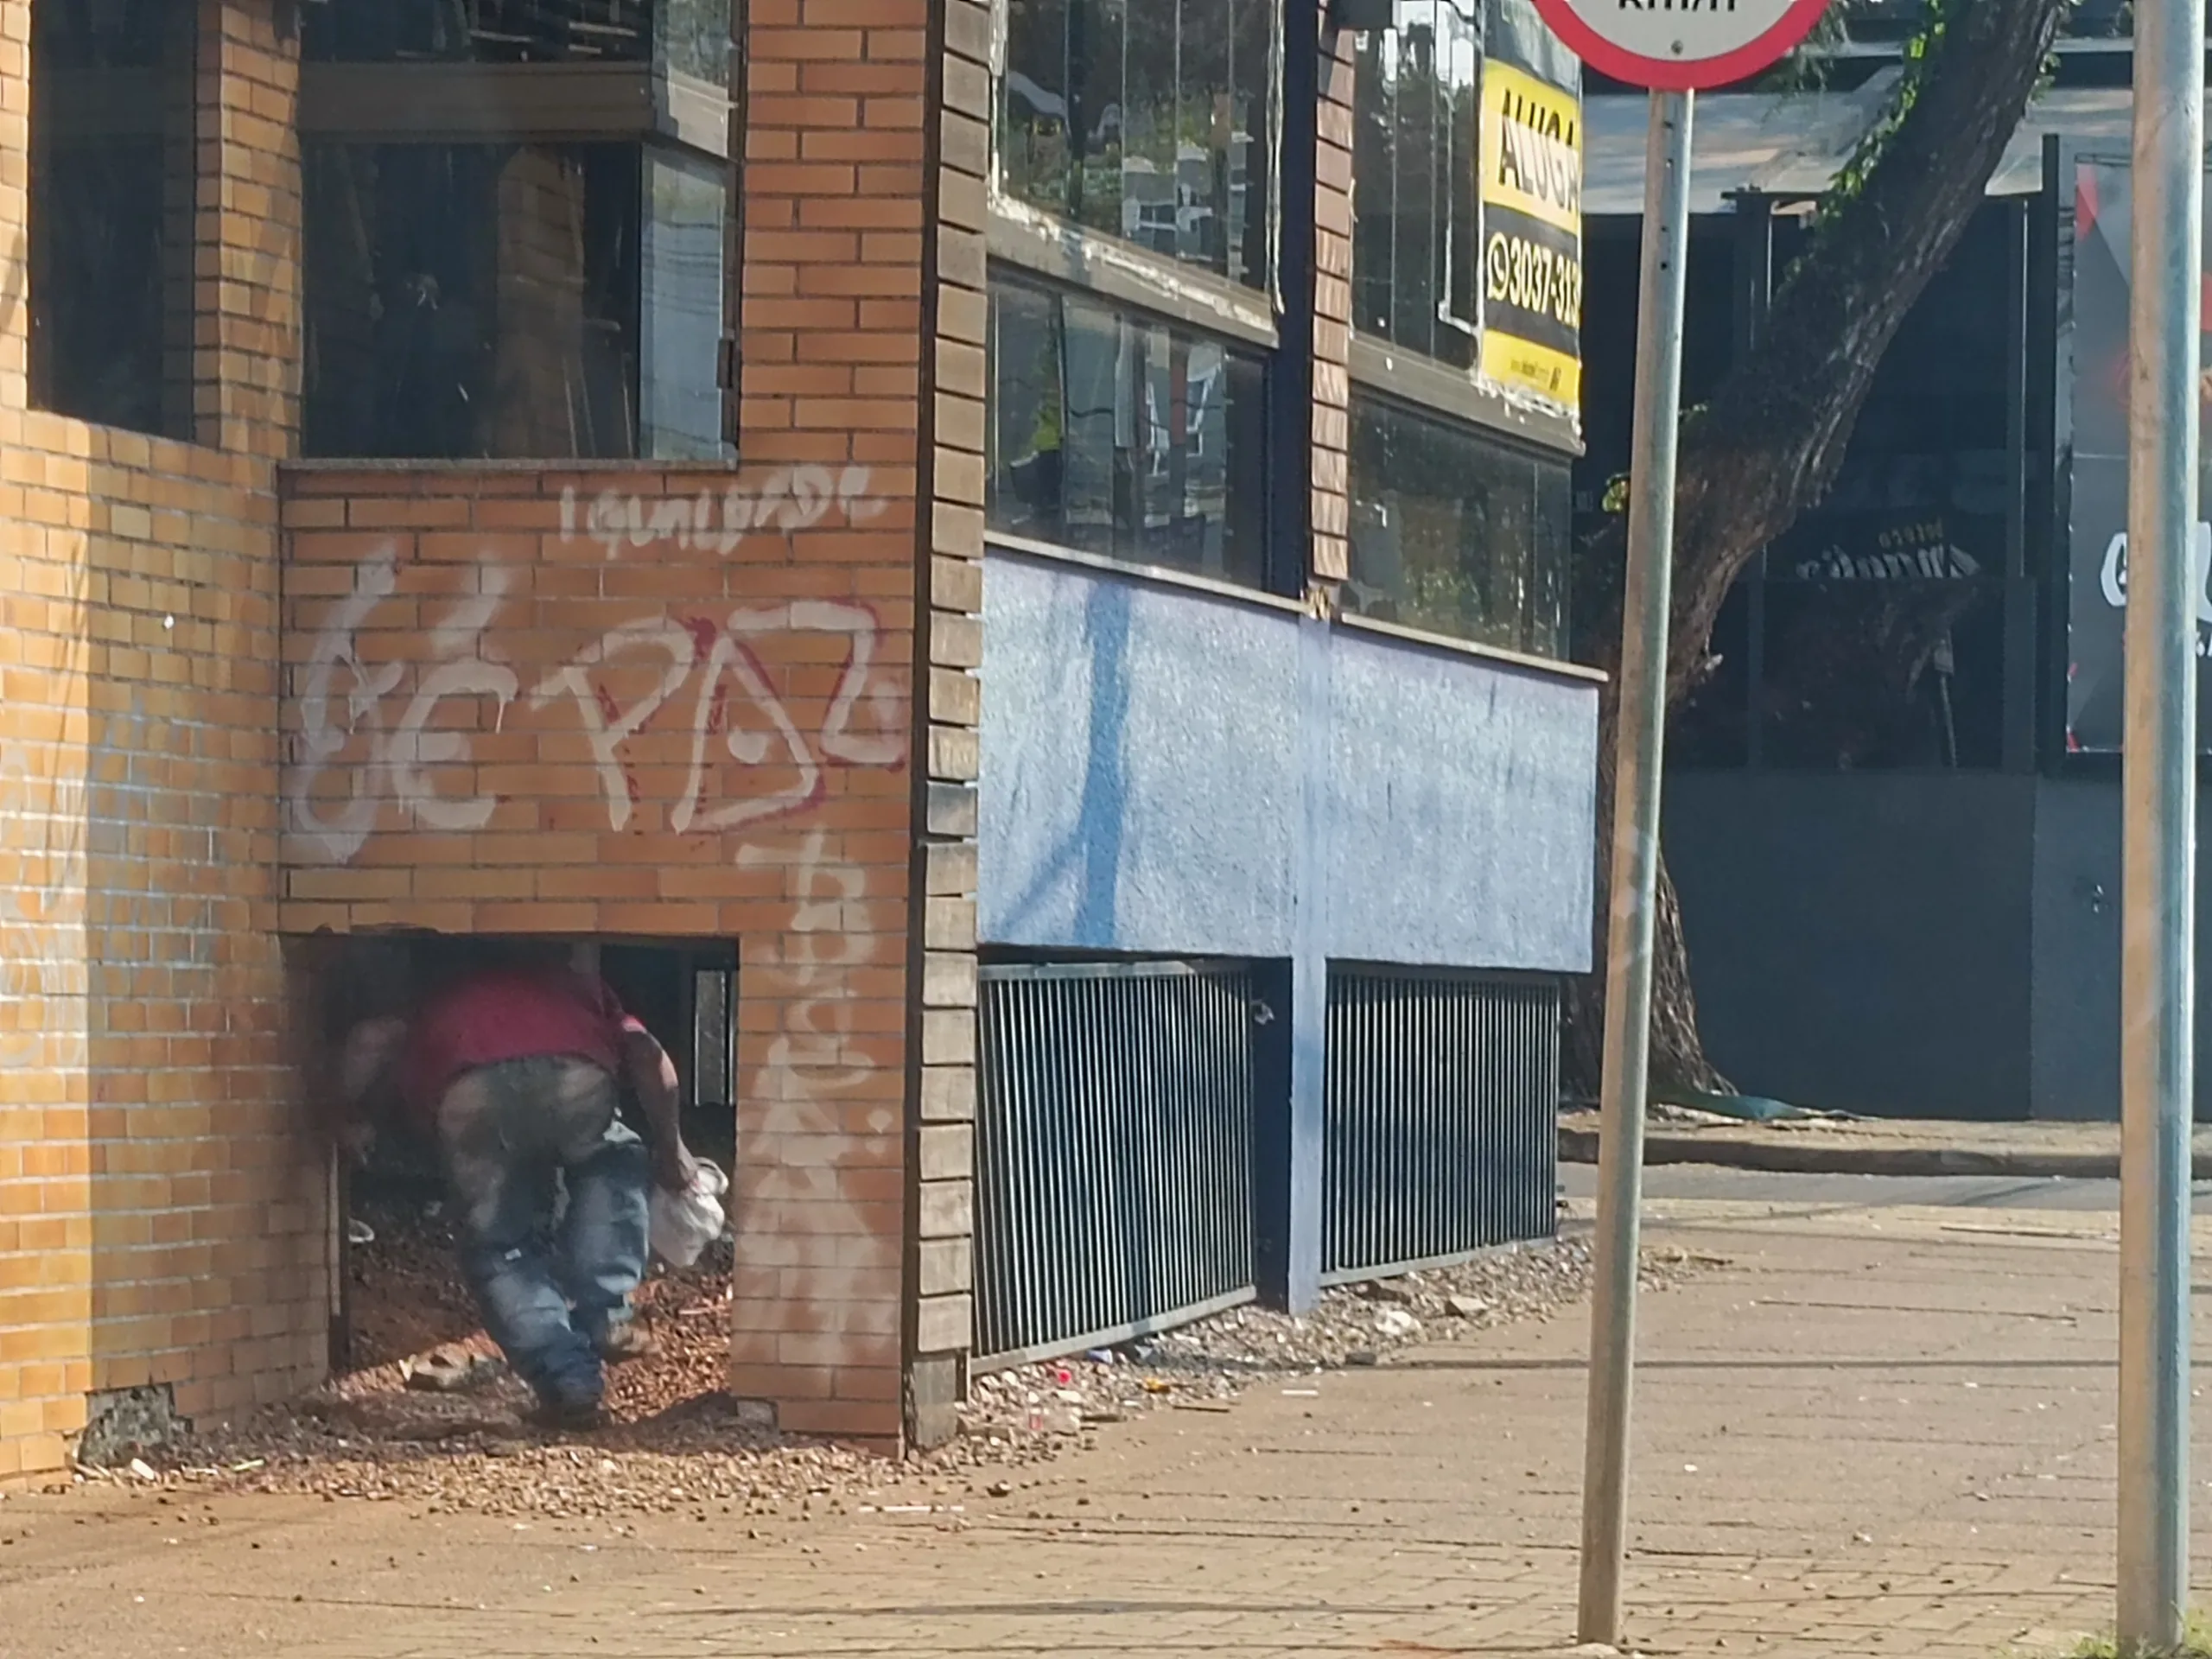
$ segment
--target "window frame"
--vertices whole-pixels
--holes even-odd
[[[1580,413],[1520,396],[1483,378],[1477,368],[1462,369],[1393,340],[1360,331],[1353,323],[1348,370],[1353,390],[1410,406],[1421,413],[1537,448],[1569,461],[1580,459],[1586,452]],[[1492,59],[1488,19],[1494,8],[1484,6],[1485,22],[1478,62],[1476,97],[1482,97],[1482,72]],[[1474,191],[1475,232],[1479,245],[1486,215],[1479,180]],[[1475,338],[1478,360],[1486,319],[1479,319]],[[1353,282],[1357,283],[1357,234],[1352,236]],[[1479,137],[1470,165],[1480,165]],[[1354,174],[1354,212],[1357,216],[1357,177]],[[1440,308],[1448,304],[1448,296],[1440,294]]]
[[[988,519],[995,447],[987,441],[985,457],[986,499],[985,543],[1038,556],[1059,557],[1090,568],[1158,578],[1211,593],[1294,602],[1267,584],[1273,547],[1273,513],[1267,493],[1274,461],[1262,441],[1260,466],[1251,485],[1262,498],[1255,532],[1261,566],[1261,580],[1249,583],[1180,566],[1121,556],[993,527]],[[1263,423],[1279,362],[1263,340],[1241,338],[1219,327],[1161,308],[1134,304],[1098,286],[1060,280],[1011,263],[994,260],[987,270],[987,307],[993,302],[1001,270],[1012,278],[1011,285],[1063,302],[1071,297],[1114,313],[1122,327],[1169,327],[1218,346],[1225,356],[1244,357],[1260,371],[1259,417]],[[996,405],[995,366],[987,368],[987,403]],[[996,330],[993,327],[986,356],[995,350]]]
[[[601,62],[359,61],[302,58],[297,122],[300,143],[356,145],[614,144],[637,146],[642,168],[647,151],[675,152],[723,168],[725,195],[720,342],[715,375],[721,404],[721,465],[739,464],[743,224],[742,137],[746,116],[746,0],[731,0],[730,86],[727,88],[668,67],[658,47],[648,60]],[[602,464],[601,457],[520,456],[505,459],[542,464]],[[641,386],[632,385],[633,444],[642,437]],[[482,464],[480,457],[419,457],[420,465]],[[352,459],[332,454],[305,458],[323,463]],[[640,455],[622,464],[654,464]],[[639,234],[650,204],[641,203]]]
[[[1280,155],[1283,116],[1283,0],[1269,0],[1271,49],[1267,92],[1268,129],[1262,146],[1271,162],[1263,206],[1267,216],[1264,282],[1249,286],[1081,225],[1012,195],[1006,188],[999,148],[999,111],[1007,71],[1010,0],[992,0],[988,175],[986,186],[988,253],[993,259],[1068,287],[1091,289],[1108,301],[1154,312],[1180,325],[1221,335],[1272,353],[1281,346],[1281,243],[1286,212],[1281,197]]]
[[[1419,358],[1400,365],[1388,385],[1356,378],[1346,413],[1349,429],[1356,435],[1363,403],[1437,428],[1447,435],[1490,448],[1528,465],[1556,467],[1570,481],[1573,456],[1549,444],[1471,418],[1414,394],[1440,388],[1402,385],[1402,378],[1419,378],[1415,368],[1451,381],[1459,378],[1447,366]],[[1345,608],[1336,614],[1339,623],[1431,645],[1453,648],[1492,659],[1604,683],[1606,673],[1574,662],[1568,654],[1572,648],[1573,539],[1571,530],[1560,550],[1561,628],[1557,655],[1491,642],[1422,626],[1369,616]],[[1348,512],[1357,505],[1353,451],[1347,448],[1345,486]],[[1494,397],[1500,395],[1476,386],[1470,389]]]

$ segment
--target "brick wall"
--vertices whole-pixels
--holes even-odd
[[[964,1205],[974,996],[972,836],[976,582],[950,563],[941,594],[921,560],[916,501],[928,375],[981,397],[981,305],[960,319],[957,346],[925,365],[933,35],[928,0],[753,0],[744,199],[741,467],[296,467],[286,481],[283,928],[291,933],[413,925],[449,931],[737,941],[740,962],[739,1269],[733,1308],[733,1388],[774,1404],[784,1428],[894,1442],[904,1434],[909,1357],[966,1346],[965,1263],[933,1247],[930,1298],[911,1296],[913,1225]],[[981,420],[970,416],[934,482],[979,512]],[[918,811],[952,849],[950,861],[916,858]],[[969,289],[982,285],[980,199],[968,207]],[[915,766],[916,679],[924,681],[928,766]]]
[[[909,1418],[917,1438],[932,1444],[957,1432],[953,1408],[964,1387],[960,1362],[972,1343],[974,1123],[977,1098],[976,882],[987,358],[986,242],[989,159],[991,7],[982,0],[944,0],[935,108],[938,192],[925,288],[930,302],[928,375],[929,556],[924,574],[926,773],[918,868],[924,903],[924,975],[917,1008],[918,1074],[915,1132],[914,1373]]]
[[[288,468],[284,617],[286,767],[282,925],[289,933],[411,925],[451,931],[739,941],[741,1094],[735,1387],[779,1404],[786,1427],[893,1439],[897,1418],[912,610],[912,470],[847,455],[797,464],[556,474],[529,467]]]
[[[918,602],[917,461],[928,417],[925,391],[928,257],[935,190],[928,114],[933,88],[934,9],[927,0],[753,0],[749,8],[741,452],[752,462],[839,457],[896,472],[900,486],[904,591],[912,613]],[[899,1224],[874,1236],[845,1268],[866,1290],[865,1318],[822,1336],[804,1309],[758,1305],[755,1335],[739,1334],[740,1376],[818,1395],[824,1380],[816,1357],[838,1355],[854,1379],[853,1400],[806,1414],[830,1427],[905,1431],[905,1379],[913,1351],[909,1208],[915,1201],[913,1001],[941,994],[928,942],[941,920],[912,887],[918,800],[928,792],[921,767],[904,779],[908,893],[897,1089],[868,1123],[890,1134],[896,1157],[868,1158]],[[923,687],[924,718],[935,702],[931,613],[924,602],[914,680]]]
[[[1349,365],[1351,329],[1352,187],[1356,73],[1354,38],[1329,26],[1325,13],[1321,36],[1314,207],[1314,305],[1311,576],[1332,584],[1349,578]]]
[[[327,1338],[327,1168],[296,1136],[279,1031],[284,977],[274,934],[276,576],[273,466],[287,439],[296,358],[296,262],[282,221],[296,196],[296,156],[288,137],[293,64],[264,0],[206,0],[201,15],[195,398],[200,435],[232,440],[233,454],[91,427],[28,408],[26,315],[20,302],[0,310],[0,1480],[59,1472],[89,1417],[121,1399],[143,1418],[215,1415],[299,1389],[320,1373]],[[28,0],[0,1],[0,289],[20,296],[27,277]]]

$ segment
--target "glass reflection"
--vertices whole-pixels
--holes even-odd
[[[998,115],[1001,186],[1012,199],[1249,287],[1267,284],[1267,137],[1272,67],[1272,0],[1007,0],[1005,71],[1001,79]]]
[[[992,389],[988,517],[993,531],[1132,562],[1179,568],[1248,586],[1262,582],[1261,367],[1257,359],[1211,339],[1081,296],[995,280],[991,296]]]
[[[1479,133],[1481,37],[1476,16],[1449,0],[1398,0],[1396,28],[1361,35],[1357,57],[1357,111],[1354,143],[1354,326],[1360,333],[1465,368],[1473,364],[1478,318],[1473,273],[1480,227],[1475,199]]]
[[[1507,448],[1479,434],[1372,400],[1358,400],[1354,406],[1351,455],[1351,579],[1344,589],[1346,612],[1503,648],[1555,658],[1562,653],[1571,505],[1569,474],[1566,466]]]

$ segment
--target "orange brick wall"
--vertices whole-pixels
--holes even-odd
[[[774,1405],[784,1428],[895,1442],[906,1431],[911,1357],[966,1347],[965,1276],[918,1301],[910,1258],[915,1215],[965,1222],[965,1124],[921,1124],[918,1102],[973,1098],[973,861],[917,870],[919,823],[972,836],[975,591],[930,595],[917,505],[925,416],[932,28],[929,0],[752,0],[744,212],[740,467],[294,467],[285,474],[283,929],[291,933],[413,925],[449,931],[737,941],[740,965],[739,1252],[732,1329],[733,1389]],[[980,397],[980,317],[954,378],[963,395]],[[980,420],[956,492],[980,507]],[[926,766],[915,765],[918,679],[931,732]],[[923,1059],[954,1073],[924,1090]],[[979,219],[970,235],[976,286],[982,272]]]
[[[897,476],[905,537],[899,575],[920,637],[911,643],[926,719],[936,696],[932,634],[917,522],[918,472],[927,423],[925,354],[930,340],[928,251],[938,195],[929,124],[938,22],[931,0],[749,0],[741,450],[750,464],[854,461]],[[909,1269],[918,1062],[913,1007],[938,982],[925,895],[915,893],[915,837],[927,823],[928,750],[906,780],[906,906],[896,1086],[867,1117],[894,1139],[843,1178],[869,1179],[884,1230],[834,1247],[856,1299],[841,1329],[802,1302],[741,1301],[736,1373],[741,1386],[817,1402],[785,1420],[843,1430],[910,1427],[915,1310]],[[784,1248],[803,1252],[823,1248],[796,1238]]]
[[[66,1468],[73,1439],[115,1391],[150,1389],[182,1416],[214,1416],[297,1389],[320,1375],[327,1341],[327,1167],[296,1135],[280,1029],[284,976],[274,926],[277,588],[274,459],[287,443],[296,352],[296,262],[280,222],[296,195],[296,156],[288,136],[295,66],[263,0],[207,0],[201,9],[195,427],[237,454],[114,432],[28,409],[24,308],[0,309],[0,1479],[48,1477]],[[28,0],[0,0],[0,287],[24,291],[29,35]]]
[[[741,956],[738,1389],[779,1403],[787,1427],[895,1437],[911,729],[912,471],[844,458],[839,463],[550,474],[533,467],[288,468],[284,617],[286,767],[282,925],[288,932],[408,925],[462,932],[738,940]]]

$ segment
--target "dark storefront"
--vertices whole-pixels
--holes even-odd
[[[1991,197],[1888,354],[1834,493],[1752,567],[1716,631],[1717,671],[1677,716],[1671,736],[1668,850],[1681,889],[1707,1036],[1717,1063],[1745,1090],[1826,1108],[1943,1117],[2115,1116],[2118,1089],[2120,645],[2126,594],[2126,383],[2129,181],[2125,142],[2045,139],[2040,191]],[[1692,321],[1693,377],[1719,373],[1805,232],[1773,200],[1739,198],[1732,213],[1706,218],[1696,250],[1715,302]],[[1592,289],[1620,281],[1628,238],[1592,235]],[[1588,509],[1611,438],[1592,395],[1592,457],[1577,505]],[[2199,566],[2212,554],[2212,529],[2199,526]],[[1609,353],[1593,334],[1592,382]],[[2200,613],[2212,643],[2212,600]]]

